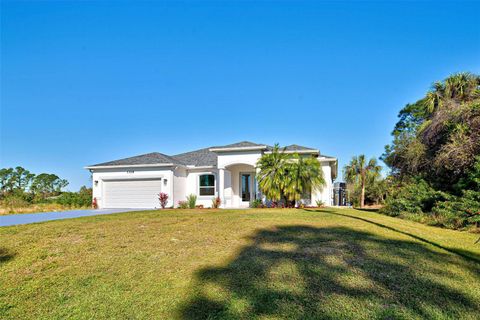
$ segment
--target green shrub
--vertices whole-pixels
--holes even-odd
[[[79,192],[65,192],[61,194],[61,195],[50,200],[50,202],[57,203],[65,206],[76,207],[90,207],[92,204],[92,189],[90,188],[82,187]]]
[[[480,192],[472,190],[464,190],[461,196],[456,196],[435,190],[424,181],[418,179],[399,187],[386,201],[386,205],[379,212],[392,216],[397,216],[430,225],[444,227],[452,229],[463,229],[473,225],[479,226],[480,222]]]
[[[417,179],[400,187],[391,194],[391,196],[387,198],[385,205],[381,210],[382,213],[392,216],[398,216],[405,213],[412,214],[421,214],[430,212],[437,202],[447,200],[451,197],[446,193],[434,190],[431,186],[423,180]]]
[[[197,197],[195,194],[189,194],[191,195],[187,196],[187,200],[188,206],[190,209],[195,209],[196,205]]]
[[[256,199],[254,200],[250,203],[250,207],[253,208],[262,208],[263,206],[262,200],[260,199]]]
[[[319,207],[323,207],[324,206],[324,202],[321,200],[316,200],[315,203],[316,201],[316,206]]]
[[[480,222],[480,192],[471,190],[464,191],[462,196],[456,197],[450,201],[438,202],[432,211],[438,224],[445,227],[455,229],[465,228],[469,225],[474,225],[478,226]]]

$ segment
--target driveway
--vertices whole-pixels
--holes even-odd
[[[74,218],[81,217],[98,215],[118,213],[125,212],[133,211],[137,211],[152,210],[150,209],[99,209],[95,210],[76,210],[57,212],[51,212],[28,214],[20,214],[4,215],[0,215],[0,226],[10,226],[14,225],[25,224],[55,220]]]

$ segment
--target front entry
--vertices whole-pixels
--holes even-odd
[[[255,199],[256,195],[256,182],[255,173],[253,172],[248,172],[246,173],[240,173],[240,203],[242,207],[248,207],[253,200]]]

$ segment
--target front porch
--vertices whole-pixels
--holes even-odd
[[[251,202],[262,197],[259,191],[258,184],[256,178],[256,169],[253,165],[242,163],[232,164],[219,169],[219,196],[221,200],[221,208],[244,208],[249,207]]]

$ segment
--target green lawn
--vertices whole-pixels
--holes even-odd
[[[479,235],[431,227],[374,213],[347,209],[339,210],[252,209],[248,210],[172,210],[115,214],[21,226],[0,228],[0,319],[171,319],[278,319],[383,319],[387,318],[478,319],[480,310],[480,245],[473,244]]]

